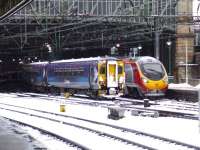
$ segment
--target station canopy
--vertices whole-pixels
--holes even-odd
[[[0,0],[0,21],[1,21],[5,19],[16,12],[17,11],[25,6],[33,0]]]

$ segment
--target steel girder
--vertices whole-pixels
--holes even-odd
[[[44,43],[46,42],[50,43],[56,52],[68,49],[90,49],[107,48],[112,47],[115,43],[120,42],[126,49],[137,45],[144,42],[144,41],[152,43],[155,32],[161,32],[166,29],[174,31],[176,26],[176,8],[177,0],[34,0],[34,1],[8,19],[4,20],[4,22],[0,24],[1,31],[0,36],[0,42],[5,50],[15,53],[25,53],[25,55],[36,55],[41,52]]]

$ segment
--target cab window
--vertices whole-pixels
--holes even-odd
[[[134,80],[133,73],[133,69],[131,65],[129,64],[125,64],[125,73],[126,71],[125,78],[125,82],[128,83],[132,83]]]
[[[118,66],[118,74],[122,74],[123,70],[123,67],[122,66]]]

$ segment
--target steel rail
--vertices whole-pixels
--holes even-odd
[[[151,134],[136,130],[123,127],[106,123],[98,122],[99,121],[94,121],[77,117],[66,115],[55,113],[44,111],[39,110],[35,109],[29,108],[18,106],[16,106],[8,104],[2,104],[5,105],[11,106],[13,107],[17,107],[30,110],[36,111],[40,112],[54,115],[59,116],[65,117],[88,122],[100,125],[102,125],[110,127],[124,131],[125,131],[138,134],[141,135],[151,137],[156,139],[166,141],[164,142],[174,143],[178,145],[184,146],[187,147],[194,149],[200,149],[200,147],[189,144],[175,140],[168,138],[163,137]],[[132,141],[129,141],[129,140],[118,137],[117,137],[113,135],[107,134],[109,133],[100,132],[101,135],[103,135],[119,139],[120,140],[125,142],[125,141],[131,144],[135,145],[138,144]],[[75,127],[82,128],[88,130],[94,130],[92,131],[98,133],[99,131],[78,125],[75,125],[71,123],[63,122],[61,123],[72,126],[77,126]],[[49,118],[51,120],[59,122],[58,120]],[[149,146],[145,147],[148,149],[153,149],[155,148],[147,147]],[[144,148],[142,145],[137,145],[139,146]],[[38,116],[33,114],[32,116]],[[30,116],[30,113],[26,113],[29,114]],[[3,109],[5,109],[4,107]],[[13,111],[12,109],[11,111]],[[18,112],[17,110],[16,112]],[[22,113],[24,113],[23,111]]]
[[[126,110],[134,110],[144,112],[158,112],[160,116],[174,116],[180,118],[190,119],[194,120],[198,120],[198,116],[193,113],[181,112],[177,110],[164,110],[161,108],[159,108],[159,106],[160,104],[157,102],[149,101],[149,104],[152,105],[156,105],[158,108],[141,107],[135,106],[135,104],[139,104],[144,105],[144,100],[131,99],[127,98],[120,98],[120,97],[116,99],[119,103],[120,107]],[[98,106],[101,105],[102,107],[107,108],[111,107],[115,105],[115,102],[112,103],[114,104],[108,103],[95,101],[89,98],[87,98],[87,101],[76,101],[78,100],[73,101],[73,100],[74,99],[70,100],[74,102],[72,103],[83,104],[94,106]],[[42,96],[41,99],[50,100],[56,100],[57,102],[57,99],[55,98]],[[119,102],[126,102],[132,103],[132,105],[130,104],[123,104]],[[81,96],[77,96],[74,98],[79,97],[77,98],[82,98]],[[71,103],[73,102],[69,102],[69,100],[65,103]],[[60,99],[65,100],[63,99],[66,99],[61,97]],[[105,98],[105,101],[109,101],[111,100],[106,100]],[[27,94],[30,96],[32,95]],[[91,100],[91,102],[88,101]],[[163,106],[162,104],[161,107]],[[33,95],[34,97],[34,94]]]
[[[34,126],[20,121],[16,121],[16,120],[5,117],[3,117],[13,122],[15,122],[24,126],[27,126],[37,130],[41,132],[42,133],[49,135],[53,137],[57,137],[56,138],[61,140],[66,143],[72,144],[73,146],[79,148],[77,149],[86,150],[90,150],[89,148],[85,146],[78,143],[77,142],[67,138],[65,138],[57,134],[51,132],[47,130],[39,128]]]
[[[101,131],[100,131],[86,127],[72,123],[67,123],[69,122],[62,121],[62,125],[63,124],[74,127],[89,131],[90,132],[97,134],[98,136],[102,136],[109,137],[120,141],[127,144],[133,144],[131,145],[140,147],[144,149],[153,150],[157,150],[154,148],[150,147],[143,144],[138,143],[121,137]],[[58,137],[58,139],[61,139],[67,142],[73,143],[73,144],[78,146],[76,147],[84,147],[80,149],[87,150],[91,149],[79,144],[76,143],[78,142],[72,141],[69,139],[67,139],[54,133],[52,133],[48,131],[34,126],[30,124],[19,121],[14,119],[9,119],[11,118],[3,117],[14,121],[15,121],[28,126],[39,130],[45,133],[47,133],[56,137]],[[14,112],[20,113],[22,114],[36,117],[49,120],[55,122],[60,122],[60,120],[49,118],[51,117],[46,117],[33,114],[19,111],[6,108],[0,107],[0,109],[1,109]]]

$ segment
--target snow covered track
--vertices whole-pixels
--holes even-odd
[[[149,113],[155,117],[160,116],[171,116],[181,118],[196,120],[198,120],[198,110],[197,105],[190,103],[185,104],[190,106],[184,106],[185,101],[180,104],[175,100],[164,99],[160,100],[149,100],[148,103],[149,103],[151,107],[144,107],[144,100],[134,99],[130,98],[126,98],[120,97],[115,100],[109,101],[111,100],[100,100],[100,101],[88,98],[89,97],[82,96],[74,97],[74,96],[67,99],[62,96],[49,96],[45,94],[26,93],[20,94],[20,93],[16,95],[19,97],[36,97],[42,100],[48,100],[53,101],[51,100],[58,101],[64,101],[65,104],[81,104],[93,106],[99,106],[107,108],[114,106],[115,107],[117,102],[121,109],[139,112],[139,114]],[[173,105],[168,102],[174,102]]]
[[[53,101],[57,101],[58,102],[63,101],[64,104],[77,104],[101,107],[109,108],[113,106],[114,106],[115,108],[116,104],[121,108],[127,111],[133,111],[140,115],[144,116],[147,115],[155,117],[162,116],[167,117],[167,116],[187,119],[198,120],[198,110],[197,105],[194,104],[196,103],[191,102],[187,102],[183,101],[181,104],[175,100],[164,99],[156,100],[147,100],[150,105],[150,107],[144,107],[144,100],[120,97],[115,100],[109,101],[111,100],[102,100],[98,101],[98,100],[91,99],[85,96],[80,96],[76,97],[72,96],[67,99],[62,96],[49,96],[45,94],[27,93],[18,93],[17,96],[18,98],[23,97],[32,98],[36,98],[43,100]],[[16,97],[16,94],[11,95]],[[169,104],[173,102],[173,105]],[[188,105],[189,106],[184,106],[184,105]]]
[[[74,149],[77,149],[88,150],[90,149],[85,146],[80,144],[75,141],[73,141],[70,139],[66,138],[62,136],[47,130],[34,126],[30,124],[25,123],[20,121],[17,121],[13,119],[8,118],[4,117],[9,120],[17,123],[21,125],[31,127],[33,129],[40,131],[40,132],[45,134],[48,135],[49,135],[56,138],[61,140],[67,144],[68,145],[70,146],[68,147],[74,147]]]
[[[42,127],[42,125],[39,127],[35,125],[33,125],[33,122],[28,122],[23,120],[29,120],[28,118],[31,117],[35,117],[33,118],[37,119],[37,122],[45,122],[43,121],[45,118],[49,125],[54,124],[56,123],[59,127],[60,125],[62,126],[64,125],[71,126],[72,130],[71,128],[72,131],[75,130],[77,131],[80,137],[84,134],[84,139],[85,137],[87,140],[86,134],[88,134],[89,137],[91,133],[92,134],[96,134],[97,138],[100,138],[102,142],[102,140],[110,141],[109,143],[114,140],[115,144],[114,143],[115,147],[117,143],[121,143],[125,144],[125,147],[127,144],[127,148],[130,149],[134,146],[138,147],[142,147],[140,148],[143,149],[156,150],[154,149],[141,144],[122,138],[119,137],[111,134],[105,133],[104,131],[100,131],[90,128],[78,125],[78,123],[72,123],[66,122],[60,119],[53,119],[50,117],[44,117],[44,114],[38,115],[37,115],[33,113],[21,111],[16,109],[6,108],[0,107],[0,109],[7,111],[12,111],[13,113],[13,115],[8,116],[4,116],[7,118],[11,120],[13,120],[22,124],[29,126],[33,128],[57,137],[69,143],[70,140],[70,144],[72,140],[67,139],[61,135],[57,134],[59,133],[52,133],[50,129],[46,129],[49,128],[46,126]],[[82,149],[93,149],[92,147],[88,148],[85,146],[79,146],[82,144],[77,144],[77,142],[72,142],[73,144],[74,145]],[[14,115],[15,116],[17,115],[18,117],[11,117]],[[89,133],[85,133],[85,134],[82,132],[87,132]],[[16,107],[14,106],[8,106],[11,107]],[[19,118],[24,118],[20,120]],[[3,114],[2,110],[1,113],[2,114]],[[63,127],[63,131],[65,130]],[[74,128],[78,128],[78,130],[76,129]],[[120,146],[121,144],[117,145]],[[52,117],[55,118],[55,116]],[[131,147],[130,145],[131,143]]]
[[[149,150],[159,149],[157,146],[163,145],[166,149],[200,149],[200,147],[195,146],[176,141],[161,137],[145,133],[131,129],[121,127],[114,125],[93,121],[76,117],[63,115],[55,113],[51,113],[23,107],[15,106],[8,104],[2,104],[1,102],[0,107],[1,108],[0,113],[5,117],[16,121],[30,126],[41,130],[58,138],[68,142],[75,141],[71,143],[81,149],[94,149],[97,143],[92,143],[89,141],[85,140],[84,143],[77,144],[80,140],[76,137],[83,137],[87,140],[87,136],[93,136],[100,145],[100,149],[112,148],[115,149],[151,149]],[[53,127],[58,125],[60,130],[55,133],[51,133]],[[40,122],[39,127],[35,122]],[[147,143],[143,141],[152,141]],[[108,145],[104,144],[101,143],[108,143]],[[75,133],[77,136],[73,136]],[[88,146],[81,146],[86,145]]]
[[[198,102],[198,89],[190,88],[171,88],[170,90],[169,88],[166,94],[166,97],[170,99],[184,100],[187,101],[194,102]]]
[[[89,150],[89,148],[77,142],[62,136],[63,135],[56,134],[58,133],[53,133],[52,131],[44,129],[45,128],[34,126],[36,125],[32,125],[32,124],[21,120],[21,122],[19,119],[15,119],[10,117],[4,117],[7,119],[11,121],[15,122],[24,126],[27,126],[39,131],[44,134],[49,135],[56,138],[61,140],[66,143],[69,147],[74,147],[74,149],[75,149]],[[16,112],[27,115],[32,115],[30,114],[24,113],[19,111],[15,111],[13,110],[7,109],[0,107],[0,109],[2,109],[10,111]]]
[[[189,119],[198,120],[198,103],[182,101],[183,102],[180,102],[174,99],[167,99],[153,100],[143,99],[143,100],[127,98],[117,98],[117,99],[119,102],[120,106],[126,109],[132,110],[140,112],[149,112],[156,113],[156,111],[159,115],[160,116],[171,116],[181,118]],[[145,107],[145,101],[148,101],[148,107]],[[129,102],[127,103],[122,103],[124,102]]]
[[[65,97],[61,96],[48,96],[47,94],[43,94],[29,93],[22,93],[24,94],[18,93],[17,96],[20,97],[36,97],[42,100],[57,101],[64,101],[65,104],[82,104],[94,106],[100,106],[98,105],[104,106],[102,105],[107,106],[109,106],[115,104],[112,101],[108,100],[104,99],[106,100],[100,100],[100,101],[92,99],[86,96],[72,96],[67,99]]]

